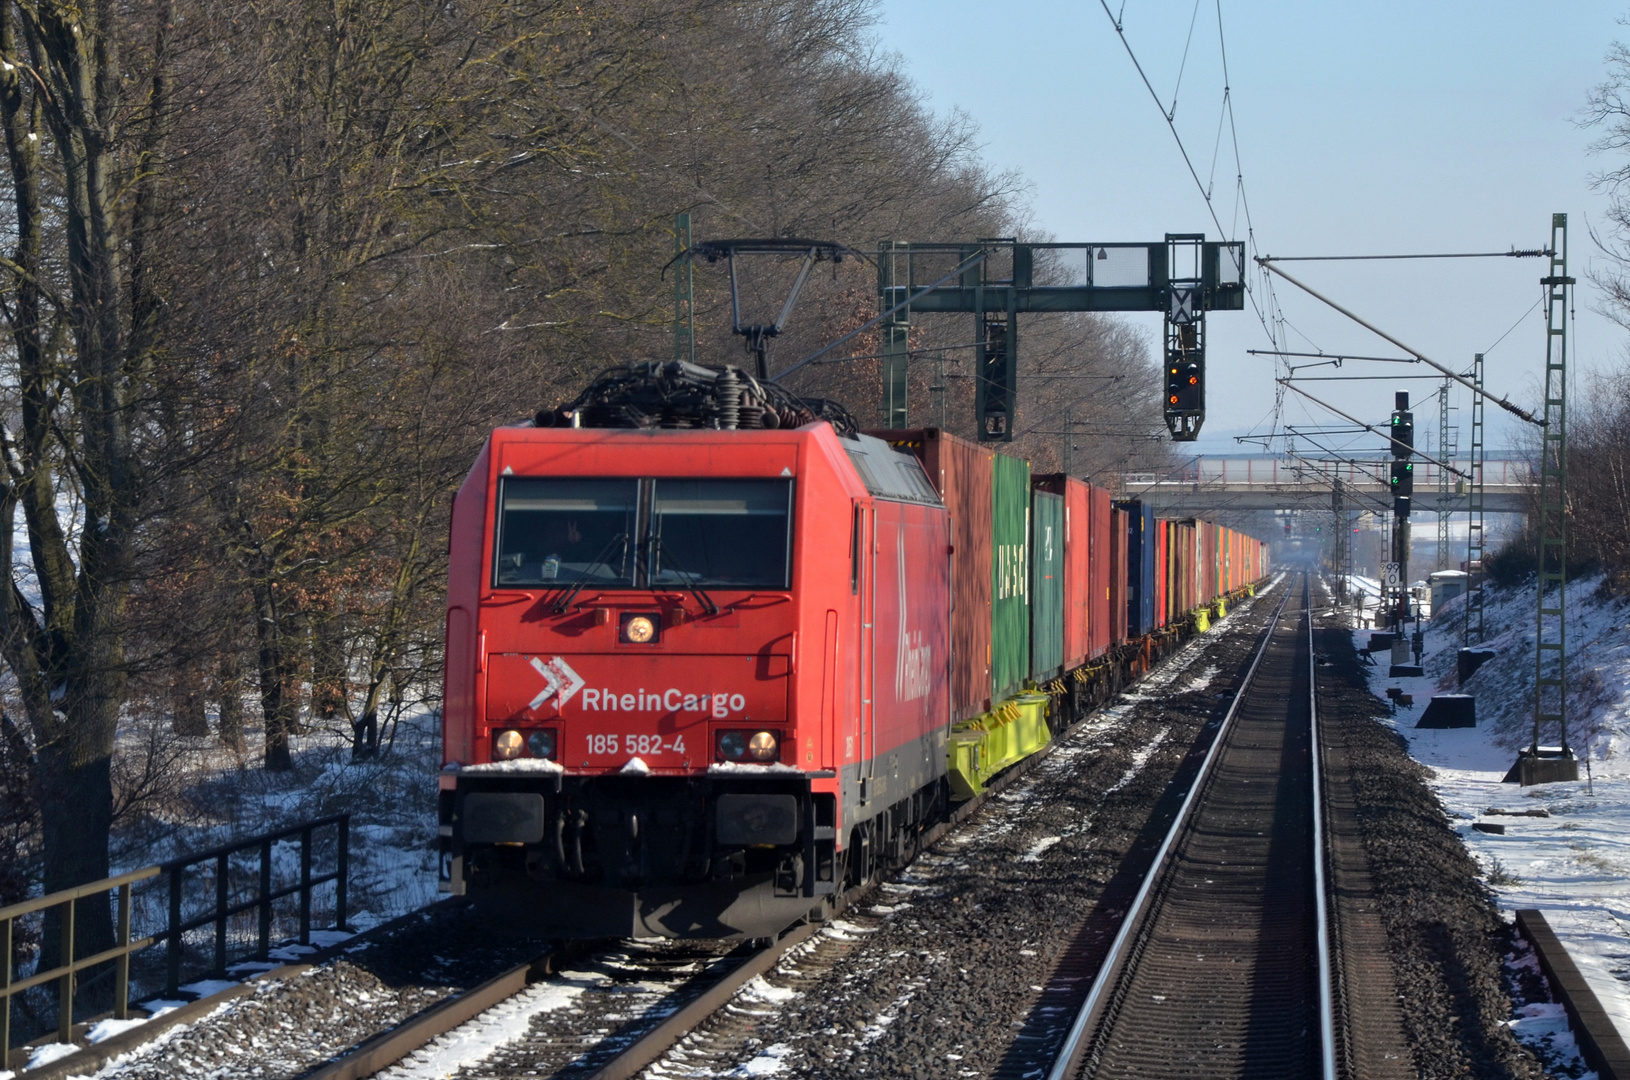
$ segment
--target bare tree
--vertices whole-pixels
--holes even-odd
[[[171,14],[163,3],[128,9],[49,1],[0,6],[0,109],[9,166],[12,252],[0,265],[7,277],[3,316],[9,336],[4,383],[17,391],[0,439],[0,654],[13,675],[35,747],[44,847],[43,883],[48,892],[106,876],[113,805],[111,763],[126,674],[124,623],[145,482],[154,450],[145,423],[158,360],[151,345],[155,296],[145,241],[152,226],[168,102],[164,49]],[[105,910],[86,912],[87,936],[94,945],[111,937]],[[26,553],[13,545],[15,517],[20,508],[28,539]]]

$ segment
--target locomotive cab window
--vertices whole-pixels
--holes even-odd
[[[688,584],[722,588],[788,588],[792,482],[785,480],[658,479],[654,481],[651,507],[648,576],[650,587],[683,587]]]
[[[639,487],[638,481],[523,478],[505,477],[500,486],[495,583],[498,587],[569,586],[581,582],[597,586],[632,586]]]
[[[505,477],[500,482],[497,511],[494,586],[498,588],[618,589],[723,588],[789,588],[790,568],[792,481],[779,479],[601,479]]]

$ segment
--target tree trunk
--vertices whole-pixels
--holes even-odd
[[[258,671],[264,721],[264,768],[273,771],[290,771],[293,767],[290,739],[297,729],[299,700],[295,682],[298,672],[281,624],[273,586],[270,580],[262,578],[253,583],[258,644]]]
[[[221,744],[235,753],[241,754],[245,751],[244,714],[242,697],[243,681],[240,660],[236,652],[229,650],[220,658],[216,675],[219,704],[219,717],[217,727],[217,737]]]
[[[111,756],[111,726],[106,737],[97,738],[93,732],[74,731],[65,738],[41,747],[39,752],[40,804],[43,846],[43,891],[48,894],[109,876],[108,840],[112,817]],[[114,940],[109,894],[99,892],[75,902],[75,956],[84,958],[112,947]],[[62,961],[61,941],[62,909],[47,911],[41,939],[41,969],[51,968]],[[82,1012],[95,1014],[111,1004],[111,992],[104,979],[75,998]]]
[[[192,737],[204,737],[210,734],[201,677],[189,664],[178,670],[170,688],[170,703],[172,719],[172,730],[176,735]]]
[[[346,713],[349,682],[347,668],[347,654],[339,620],[331,615],[324,617],[320,613],[311,632],[312,674],[311,715],[314,722],[332,721]]]

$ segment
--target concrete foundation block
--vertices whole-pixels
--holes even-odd
[[[1477,647],[1461,648],[1457,655],[1457,682],[1463,685],[1481,666],[1495,655],[1495,650]]]
[[[1575,782],[1579,779],[1579,766],[1577,760],[1570,751],[1563,751],[1559,748],[1542,747],[1537,755],[1526,751],[1522,753],[1503,779],[1507,783],[1517,783],[1522,786],[1531,786],[1544,783]]]
[[[1476,726],[1475,711],[1475,700],[1471,695],[1453,694],[1433,695],[1416,727],[1434,729],[1461,728],[1471,728]]]

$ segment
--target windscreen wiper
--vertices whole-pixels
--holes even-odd
[[[717,615],[720,609],[707,593],[697,582],[695,576],[686,571],[671,555],[659,536],[652,535],[652,539],[655,544],[659,558],[681,576],[686,587],[710,615]]]
[[[606,544],[594,561],[585,566],[569,590],[553,607],[553,613],[558,615],[563,613],[588,582],[588,576],[597,566],[606,565],[606,560],[614,546],[621,544],[626,558],[628,539],[628,533],[624,532],[616,535]]]

